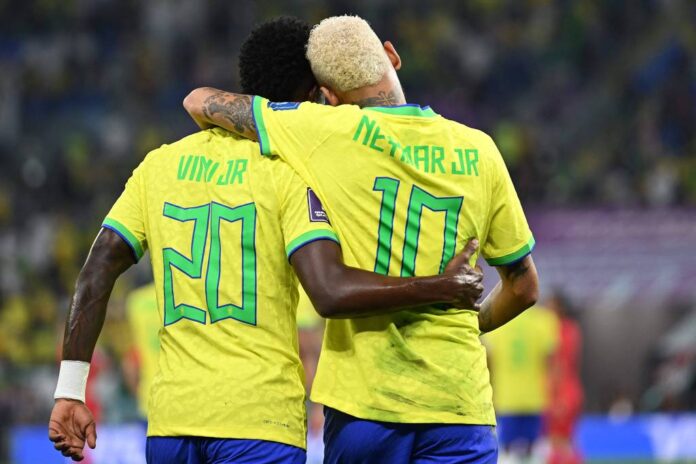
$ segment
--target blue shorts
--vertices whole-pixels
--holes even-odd
[[[540,438],[542,429],[542,419],[541,415],[500,415],[497,420],[498,422],[498,434],[500,443],[504,450],[517,446],[530,447]]]
[[[350,463],[355,464],[369,464],[410,463],[414,464],[437,463],[462,463],[493,464],[497,462],[498,448],[495,427],[487,425],[416,424],[390,423],[359,419],[325,406],[324,442],[325,446],[324,464]]]
[[[270,441],[241,439],[220,439],[200,437],[147,437],[146,448],[146,460],[148,464],[226,464],[230,463],[241,464],[304,464],[306,460],[306,450],[289,445]]]

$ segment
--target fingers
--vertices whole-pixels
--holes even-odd
[[[479,241],[475,238],[471,238],[467,243],[464,248],[464,249],[461,254],[468,260],[475,254],[478,249],[479,245]]]
[[[60,452],[63,456],[68,457],[75,461],[80,461],[84,458],[82,446],[75,446],[65,442],[60,443],[56,443],[54,446],[55,449]]]
[[[66,457],[70,457],[74,461],[80,461],[84,458],[83,449],[84,444],[80,445],[72,444],[64,442],[54,444],[54,448],[59,451],[62,455]]]
[[[93,450],[96,446],[96,440],[97,438],[95,422],[93,420],[86,428],[85,432],[86,436],[86,440],[88,445]]]
[[[50,420],[49,424],[48,437],[50,441],[55,442],[61,441],[65,440],[65,435],[62,431],[62,427],[58,422],[54,420]]]

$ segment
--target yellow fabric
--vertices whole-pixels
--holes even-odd
[[[301,285],[298,288],[299,297],[297,309],[297,321],[299,329],[310,329],[322,323],[321,318],[317,313],[311,301]]]
[[[484,258],[498,265],[511,263],[528,253],[534,242],[502,157],[488,135],[440,117],[430,109],[413,106],[363,109],[349,105],[334,108],[310,103],[298,105],[270,103],[256,96],[253,105],[262,154],[277,155],[289,163],[320,196],[340,240],[346,264],[393,275],[429,275],[439,273],[456,249],[460,252],[469,237],[479,237]],[[311,399],[361,418],[389,422],[495,424],[485,350],[480,342],[476,312],[462,310],[433,308],[428,311],[404,311],[388,315],[356,319],[327,321],[321,357]]]
[[[127,318],[132,331],[140,362],[139,379],[137,396],[138,408],[143,417],[147,417],[147,406],[150,388],[156,372],[159,353],[159,330],[162,323],[158,311],[155,287],[154,283],[146,285],[131,292],[126,301],[126,308]]]
[[[539,307],[535,307],[528,310],[504,326],[484,336],[484,341],[489,348],[491,355],[491,372],[494,404],[499,414],[541,414],[548,404],[548,378],[549,358],[556,346],[558,335],[558,322],[556,316],[549,310]]]
[[[196,436],[271,440],[304,448],[306,432],[302,367],[299,360],[296,324],[297,281],[286,256],[304,244],[319,239],[336,239],[328,222],[312,221],[307,186],[284,162],[258,156],[258,145],[217,128],[200,132],[151,152],[134,172],[122,194],[104,221],[104,227],[117,231],[134,250],[149,248],[157,293],[159,316],[165,322],[160,331],[161,354],[149,401],[149,436]]]

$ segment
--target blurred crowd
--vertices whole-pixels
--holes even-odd
[[[238,47],[254,23],[282,14],[295,14],[313,23],[330,14],[355,13],[367,18],[383,39],[392,39],[404,62],[401,76],[409,101],[431,105],[439,113],[491,133],[504,155],[525,207],[611,207],[652,208],[696,206],[696,3],[688,0],[472,0],[465,2],[402,0],[374,0],[367,2],[296,0],[289,1],[163,0],[36,0],[21,2],[0,0],[0,415],[2,424],[44,422],[50,405],[61,327],[77,273],[100,223],[130,173],[147,151],[196,130],[180,105],[188,90],[200,84],[237,89],[236,59]],[[130,348],[124,301],[129,290],[147,280],[147,266],[141,266],[117,284],[100,346],[101,393],[109,398],[105,418],[117,420],[137,417],[135,402],[123,376],[122,362]]]

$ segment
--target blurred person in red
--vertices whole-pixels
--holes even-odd
[[[582,462],[581,457],[573,442],[575,427],[582,411],[583,395],[582,384],[580,378],[580,358],[582,343],[582,333],[579,325],[571,315],[571,308],[569,302],[561,292],[556,291],[546,305],[556,313],[559,323],[559,332],[557,349],[552,357],[552,362],[550,376],[550,406],[546,414],[546,427],[551,447],[549,459],[549,464],[572,464]]]

